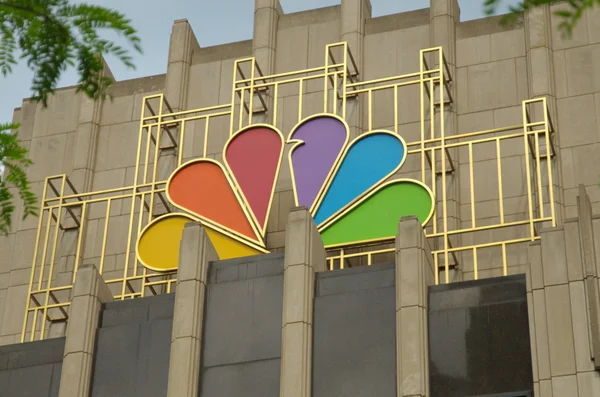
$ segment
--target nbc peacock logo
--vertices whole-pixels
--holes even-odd
[[[201,222],[220,259],[226,259],[267,253],[266,244],[267,223],[278,177],[280,172],[286,142],[291,145],[288,159],[292,182],[295,204],[309,208],[326,247],[338,247],[389,240],[395,236],[399,217],[415,215],[424,226],[433,214],[434,200],[431,190],[418,180],[394,178],[407,158],[407,146],[403,139],[393,132],[378,130],[365,133],[349,142],[349,127],[343,119],[329,114],[319,114],[307,118],[294,127],[286,140],[281,132],[272,126],[263,124],[252,125],[237,132],[226,142],[223,152],[223,164],[211,159],[200,159],[187,162],[174,171],[167,182],[166,193],[169,201],[181,211],[156,218],[141,231],[137,244],[137,256],[141,263],[149,269],[157,271],[176,270],[179,259],[179,246],[185,224],[189,222]]]

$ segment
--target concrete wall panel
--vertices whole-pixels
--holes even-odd
[[[365,36],[365,53],[363,79],[368,80],[404,74],[413,73],[419,70],[419,62],[420,50],[429,47],[429,31],[428,26],[417,26],[411,28],[395,31],[387,31]],[[398,93],[398,124],[403,125],[419,121],[420,110],[419,95],[419,89],[417,85],[399,88]],[[373,118],[373,129],[389,127],[394,124],[394,106],[392,90],[373,92],[371,106]],[[368,111],[368,100],[366,95],[362,95],[360,99],[364,105],[363,112],[364,128],[367,129]]]
[[[517,29],[504,32],[495,33],[490,35],[491,55],[491,60],[493,61],[512,58],[523,57],[526,55],[525,46],[525,38],[523,29]]]
[[[60,379],[65,341],[64,337],[25,344],[8,345],[0,347],[0,395],[8,397],[58,397],[58,390]]]
[[[352,396],[396,396],[396,358],[394,346],[396,342],[395,307],[395,270],[392,264],[385,264],[323,273],[317,273],[317,281],[314,305],[313,358],[313,397],[320,397],[337,395]]]
[[[338,19],[314,25],[310,25],[308,31],[308,41],[307,64],[309,68],[324,66],[325,58],[325,49],[328,44],[339,42],[340,23]],[[323,84],[323,80],[314,80],[307,83],[306,92],[310,92],[319,91],[322,96]]]
[[[126,122],[113,124],[101,127],[98,140],[98,148],[96,160],[96,171],[100,172],[113,169],[120,169],[135,166],[138,143],[139,131],[139,121],[130,121],[129,117]],[[133,102],[131,97],[129,102]]]
[[[468,67],[468,102],[470,111],[477,111],[517,105],[516,61],[512,59],[500,61],[480,64]]]
[[[202,345],[201,374],[201,388],[200,397],[243,395],[259,397],[278,394],[279,388],[283,291],[283,254],[270,254],[211,263],[209,271]]]
[[[174,294],[108,303],[103,311],[97,335],[96,346],[92,376],[91,397],[102,397],[106,396],[123,397],[141,394],[147,396],[161,397],[166,396],[172,323]]]
[[[104,102],[102,111],[103,117],[103,125],[117,124],[130,121],[132,119],[134,106],[133,95],[126,95],[124,96],[120,96]]]
[[[462,40],[457,40],[456,46],[457,56],[457,67],[461,67],[485,63],[489,63],[491,60],[491,48],[490,35],[484,35],[467,38]]]
[[[309,30],[309,26],[300,26],[282,29],[278,30],[277,37],[275,59],[275,73],[282,73],[307,68],[308,62]],[[285,84],[280,87],[279,96],[284,97],[291,95],[297,95],[298,91],[298,84]],[[323,57],[326,51],[323,48]]]
[[[205,368],[202,374],[202,379],[200,396],[220,397],[241,396],[255,397],[274,396],[279,395],[280,358],[258,361],[246,362],[235,365],[218,366]]]
[[[219,85],[221,77],[221,71],[222,61],[215,61],[207,63],[201,63],[190,66],[189,86],[187,104],[189,108],[197,108],[217,105],[216,100],[219,96]]]
[[[565,10],[569,10],[568,4],[558,4],[551,7],[552,12],[551,15],[551,23],[552,45],[557,50],[588,45],[590,43],[589,36],[588,21],[593,20],[595,15],[592,13],[586,12],[574,28],[571,37],[567,37],[559,30],[559,26],[563,19],[555,14],[556,11]]]
[[[596,72],[600,66],[600,45],[597,44],[571,48],[564,50],[565,58],[568,94],[571,96],[586,94],[596,92],[600,89],[600,78]]]
[[[434,286],[429,288],[429,340],[430,364],[430,388],[432,397],[450,396],[454,397],[530,391],[533,387],[525,281],[524,275]]]

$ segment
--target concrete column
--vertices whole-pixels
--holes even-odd
[[[365,25],[365,21],[371,17],[372,8],[370,0],[341,0],[341,37],[342,41],[346,41],[355,59],[360,70],[362,70],[364,57],[364,47]]]
[[[174,111],[186,110],[189,74],[193,51],[200,48],[192,29],[187,19],[181,19],[174,22],[170,38],[167,72],[165,87],[165,96]]]
[[[594,359],[595,342],[599,339],[594,322],[597,317],[597,306],[593,299],[594,291],[592,276],[586,276],[586,263],[585,242],[590,236],[585,236],[586,231],[581,227],[582,219],[554,228],[541,231],[541,241],[530,245],[529,250],[530,263],[528,289],[528,299],[534,385],[535,395],[558,397],[562,396],[585,397],[600,394],[600,377],[596,371]]]
[[[187,109],[187,102],[189,82],[189,75],[193,52],[201,49],[192,29],[187,19],[174,20],[170,37],[167,70],[164,92],[164,97],[174,112],[182,111]],[[177,157],[178,151],[171,149],[161,149],[159,152],[158,165],[158,178],[163,179],[167,179],[171,173],[177,166]],[[165,213],[164,206],[160,200],[155,200],[154,213]],[[160,145],[167,147],[172,143],[164,132],[161,136]],[[178,139],[179,133],[175,128],[170,128],[170,133]],[[165,105],[163,108],[163,113],[169,112]],[[178,150],[182,150],[181,146]]]
[[[460,8],[457,0],[430,0],[430,41],[432,47],[442,46],[447,60],[451,67],[454,68],[456,64],[456,25],[460,20]]]
[[[528,246],[529,266],[527,270],[527,284],[526,282],[528,308],[530,339],[530,346],[532,358],[532,371],[534,387],[534,392],[536,396],[540,395],[540,376],[547,381],[549,377],[548,336],[545,326],[546,322],[545,313],[545,298],[543,288],[543,275],[541,253],[541,245],[538,240]]]
[[[73,289],[73,294],[67,327],[64,356],[60,382],[59,397],[88,397],[91,383],[93,357],[95,349],[96,333],[102,308],[102,304],[113,300],[113,295],[97,270],[93,265],[82,265],[78,270]]]
[[[359,80],[362,80],[361,74],[364,73],[364,47],[365,25],[367,19],[371,18],[372,7],[370,0],[341,0],[341,30],[340,34],[341,40],[347,42],[350,50],[355,60],[359,75]],[[355,98],[347,100],[347,115],[346,120],[350,128],[350,138],[356,137],[362,133],[364,128],[363,121],[363,115],[365,111],[363,104],[367,103],[366,99]]]
[[[199,393],[200,362],[202,338],[202,327],[204,316],[205,298],[209,264],[219,258],[204,229],[200,223],[189,223],[185,226],[181,242],[177,284],[176,288],[168,381],[167,397],[197,397]]]
[[[305,207],[296,207],[289,213],[286,234],[286,250],[284,262],[283,321],[282,333],[281,376],[280,397],[310,397],[312,393],[311,387],[312,369],[312,332],[315,273],[326,271],[326,253],[319,233],[311,215]]]
[[[460,20],[460,9],[457,0],[430,0],[430,47],[436,47],[441,46],[448,65],[449,72],[453,80],[450,86],[450,92],[454,101],[454,104],[444,104],[444,136],[456,135],[458,129],[456,84],[453,82],[456,77],[456,25]],[[458,149],[451,147],[448,151],[455,169],[454,173],[447,173],[445,185],[441,174],[437,175],[437,198],[438,204],[442,199],[442,189],[446,188],[448,230],[455,230],[461,226],[460,218],[460,205],[459,166],[460,162]],[[436,136],[441,136],[441,106],[437,105],[435,110],[436,124]],[[461,269],[454,269],[449,276],[449,281],[457,281],[462,279]],[[459,235],[451,236],[452,246],[460,246]],[[439,220],[437,224],[442,225],[443,214],[441,210],[435,212]],[[441,159],[439,155],[435,170],[441,172],[442,166]],[[429,63],[430,67],[436,67],[438,63],[437,59],[430,59]],[[448,259],[450,267],[455,264],[451,255]],[[440,87],[436,87],[436,103],[439,99],[439,91]],[[439,262],[440,266],[444,265],[445,258],[441,256]],[[445,275],[441,274],[439,279],[445,281]],[[447,159],[446,168],[451,160]],[[442,246],[433,248],[441,250]]]
[[[532,244],[529,248],[531,291],[528,295],[528,303],[530,315],[530,329],[534,388],[536,395],[552,397],[555,379],[567,376],[571,387],[566,395],[578,397],[575,381],[575,390],[572,390],[572,381],[576,371],[574,349],[574,338],[572,325],[571,298],[569,294],[569,289],[564,232],[562,228],[542,231],[541,242]]]
[[[544,4],[543,6],[533,7],[525,13],[525,33],[528,69],[529,92],[531,97],[551,96],[554,100],[555,93],[554,72],[552,58],[552,43],[550,19],[550,7]]]
[[[551,12],[549,4],[531,8],[524,15],[525,28],[529,97],[533,98],[546,97],[548,109],[555,128],[558,126],[556,102],[556,88],[555,83],[551,26],[550,18]],[[553,179],[555,187],[555,195],[554,195],[556,215],[558,223],[562,225],[564,194],[562,187],[562,174],[560,164],[560,134],[556,133],[553,139],[556,152],[556,160],[553,168],[554,172]],[[547,173],[542,172],[544,189],[548,187]],[[542,115],[538,112],[533,114],[537,121],[542,121]],[[549,207],[544,210],[549,214]],[[543,164],[547,159],[542,159]],[[536,204],[540,201],[536,200]]]
[[[69,176],[76,189],[80,192],[84,192],[91,191],[95,168],[96,156],[96,151],[98,143],[98,136],[102,115],[103,101],[96,101],[91,99],[86,96],[82,96],[76,133],[76,138],[73,156],[73,170]],[[103,75],[108,77],[115,81],[108,65],[104,61],[104,66]]]
[[[592,221],[592,211],[591,202],[586,192],[585,185],[579,184],[579,194],[577,199],[578,205],[578,222],[581,252],[581,260],[582,264],[584,288],[589,318],[590,348],[595,370],[600,370],[600,285],[599,272],[594,243],[595,239]]]
[[[279,18],[283,13],[279,0],[255,0],[254,26],[253,41],[253,54],[262,71],[266,75],[273,74],[275,69],[275,57],[277,33]]]
[[[254,26],[253,39],[253,55],[257,64],[264,75],[270,75],[275,73],[275,57],[278,25],[279,19],[283,12],[279,0],[255,0]],[[267,105],[267,113],[259,113],[253,114],[253,121],[256,123],[270,123],[276,126],[277,120],[272,120],[274,104],[273,93],[263,92],[261,94]],[[254,109],[256,110],[262,107],[262,103],[258,100],[257,94],[254,99]],[[259,71],[254,71],[257,75]]]
[[[415,216],[404,217],[400,220],[396,242],[396,349],[397,371],[397,397],[429,397],[428,324],[428,287],[435,282],[433,257],[421,224]]]

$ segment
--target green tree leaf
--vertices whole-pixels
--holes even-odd
[[[0,162],[4,167],[4,172],[0,177],[0,234],[7,234],[10,230],[12,223],[12,216],[15,209],[13,202],[13,192],[10,190],[15,190],[24,205],[23,208],[23,219],[30,215],[37,216],[37,199],[35,195],[31,190],[30,183],[25,172],[25,168],[31,165],[31,160],[27,158],[28,151],[20,145],[17,133],[9,133],[13,130],[17,129],[19,125],[11,124],[0,124]]]
[[[520,19],[525,11],[538,7],[561,2],[569,6],[568,10],[563,9],[555,11],[554,14],[562,19],[558,27],[564,37],[571,37],[573,29],[582,17],[585,10],[590,9],[596,6],[600,5],[600,0],[524,0],[515,6],[510,6],[508,14],[504,15],[501,19],[501,23],[507,25],[512,25]],[[487,15],[492,15],[496,13],[503,0],[484,0],[484,10]]]

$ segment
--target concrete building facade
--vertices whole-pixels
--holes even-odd
[[[18,208],[12,233],[0,238],[0,346],[0,372],[0,396],[13,397],[22,383],[14,373],[31,369],[48,385],[39,395],[58,396],[132,395],[207,396],[247,394],[293,396],[323,395],[468,396],[591,396],[600,395],[600,133],[600,9],[586,12],[569,39],[561,36],[555,12],[565,4],[540,7],[526,13],[515,26],[500,26],[498,16],[461,23],[457,0],[432,0],[428,9],[372,18],[370,0],[341,0],[341,5],[285,15],[277,0],[255,0],[253,40],[201,49],[187,20],[173,22],[166,74],[113,83],[112,100],[93,102],[69,87],[57,90],[46,110],[26,99],[12,119],[21,124],[20,135],[34,163],[27,173],[41,201],[40,217],[21,221]],[[421,181],[434,195],[433,215],[423,227],[415,217],[403,217],[393,237],[375,243],[324,246],[310,212],[296,206],[287,143],[265,230],[266,256],[220,261],[204,228],[194,222],[184,228],[177,271],[153,272],[138,263],[137,238],[157,217],[179,211],[168,198],[167,178],[185,162],[200,158],[223,161],[224,146],[234,132],[257,123],[274,125],[286,137],[303,118],[331,113],[345,121],[352,139],[380,129],[400,135],[406,144],[407,158],[393,176]],[[17,361],[15,352],[32,340],[47,362]],[[477,324],[479,310],[488,320],[470,334],[467,324]],[[127,371],[129,382],[119,380],[112,390],[107,381]],[[126,346],[147,344],[156,350],[128,352]],[[499,368],[488,365],[495,356],[510,353]],[[130,363],[118,371],[111,367],[115,360]],[[480,354],[473,346],[485,345],[489,354]],[[250,312],[259,325],[243,317]],[[238,334],[249,326],[247,338]]]

